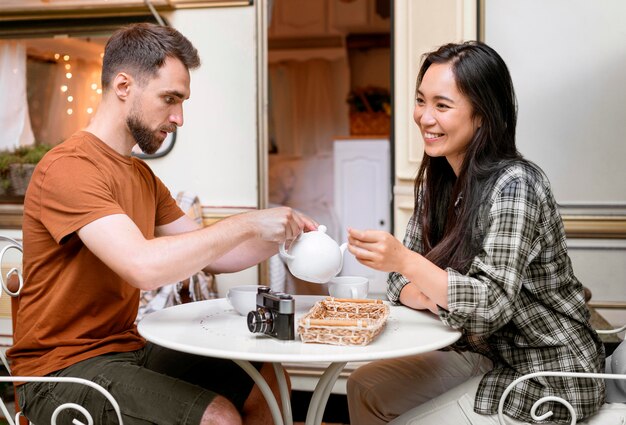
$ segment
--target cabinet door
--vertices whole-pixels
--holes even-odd
[[[348,2],[338,1],[331,3],[330,15],[333,28],[348,29],[356,27],[363,27],[368,25],[368,0],[353,0],[355,1]]]
[[[276,37],[297,37],[318,36],[327,34],[327,4],[325,0],[276,0],[274,4],[269,32],[269,36]]]
[[[330,21],[329,25],[334,28],[347,32],[371,33],[378,32],[386,33],[390,31],[390,4],[389,0],[352,0],[350,1],[335,1],[330,3]]]
[[[390,168],[389,141],[385,139],[356,140],[335,140],[334,147],[334,202],[339,221],[341,243],[347,241],[346,227],[351,227],[359,229],[372,229],[390,231]],[[370,278],[370,294],[385,294],[387,273],[379,272],[362,265],[355,258],[352,254],[346,251],[341,275],[351,275],[364,276]]]

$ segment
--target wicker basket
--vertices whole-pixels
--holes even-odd
[[[308,343],[319,343],[335,345],[368,345],[384,328],[389,312],[389,307],[380,300],[360,299],[341,299],[329,297],[314,304],[309,312],[299,319],[297,330],[303,342]]]

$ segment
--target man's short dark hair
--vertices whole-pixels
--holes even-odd
[[[167,57],[175,58],[181,61],[187,69],[194,69],[200,66],[200,60],[196,49],[189,40],[174,28],[147,23],[139,23],[123,27],[115,32],[107,42],[104,53],[101,79],[103,89],[106,90],[114,77],[119,72],[125,71],[130,73],[142,83],[148,77],[154,77],[164,64]]]

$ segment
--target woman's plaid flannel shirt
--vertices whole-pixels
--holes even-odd
[[[541,371],[588,372],[598,373],[604,370],[604,350],[602,344],[589,322],[589,312],[584,302],[582,285],[574,276],[567,252],[564,229],[547,177],[534,164],[519,162],[506,168],[494,184],[489,201],[483,206],[489,213],[477,222],[478,230],[484,237],[481,251],[473,260],[466,275],[448,268],[448,310],[439,309],[439,317],[447,326],[463,331],[463,337],[451,348],[481,353],[493,361],[494,369],[486,374],[480,383],[475,401],[475,412],[482,414],[495,414],[501,394],[512,381],[525,374]],[[530,408],[535,401],[544,396],[561,396],[572,404],[579,420],[595,413],[604,402],[605,390],[603,380],[542,377],[521,382],[508,396],[504,411],[510,416],[525,421],[531,421]],[[422,231],[418,217],[421,207],[420,203],[409,221],[404,244],[417,253],[423,252]],[[409,281],[399,273],[390,273],[387,292],[390,300],[398,302],[401,290]],[[547,402],[538,410],[538,414],[552,409],[554,416],[549,420],[569,422],[567,409],[561,403]]]

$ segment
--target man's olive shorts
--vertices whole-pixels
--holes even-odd
[[[47,376],[56,377],[80,377],[97,383],[109,391],[120,405],[125,425],[148,424],[199,424],[204,411],[217,394],[226,396],[240,411],[253,386],[253,381],[241,368],[231,361],[181,353],[149,343],[145,348],[132,352],[107,354],[83,361]],[[96,424],[117,424],[116,415],[110,403],[99,392],[84,385],[72,383],[25,383],[18,387],[17,394],[20,408],[34,424],[49,424],[52,413],[61,404],[71,402],[81,405],[90,412]],[[70,408],[57,418],[58,424],[71,424],[74,418],[85,421],[83,415]],[[262,365],[256,364],[257,370]]]

